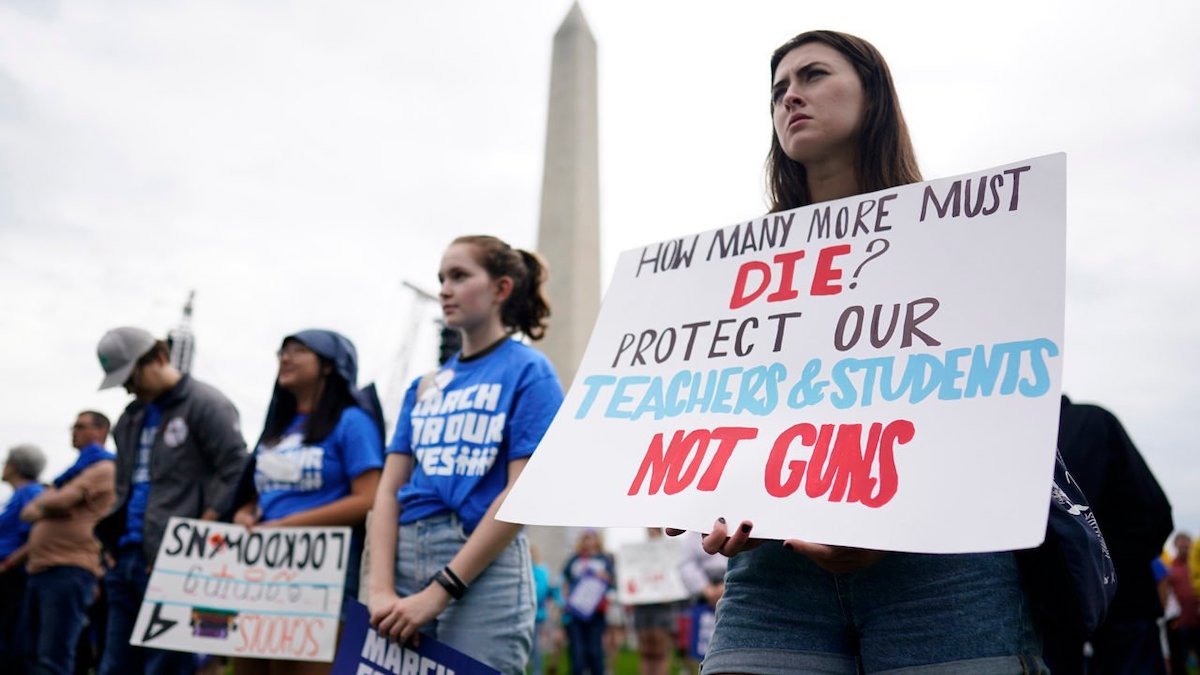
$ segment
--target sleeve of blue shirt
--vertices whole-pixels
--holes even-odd
[[[518,389],[513,405],[512,415],[508,421],[510,443],[509,448],[509,460],[519,459],[531,456],[547,430],[563,400],[562,388],[555,374],[539,369],[530,369]]]
[[[379,432],[374,422],[367,413],[357,407],[352,406],[345,409],[339,422],[339,432],[338,439],[346,474],[353,479],[368,471],[381,468],[383,451]]]
[[[411,414],[415,406],[417,389],[421,378],[417,378],[412,382],[405,395],[393,438],[387,449],[388,453],[412,454],[412,427]]]

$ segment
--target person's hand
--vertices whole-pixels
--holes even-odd
[[[702,536],[702,548],[710,555],[720,553],[728,557],[733,557],[741,552],[750,550],[760,545],[763,540],[749,538],[754,525],[749,521],[742,521],[737,529],[730,535],[724,518],[722,517],[715,522],[711,532]],[[668,536],[678,536],[685,531],[666,527],[665,531]]]
[[[252,530],[255,525],[257,525],[261,516],[257,504],[253,503],[248,503],[237,510],[233,518],[233,523],[244,527],[248,530]]]
[[[438,584],[432,583],[420,592],[405,598],[400,598],[394,595],[378,599],[372,598],[370,608],[370,622],[380,634],[404,644],[417,633],[419,628],[435,618],[446,608],[451,598],[447,591]]]
[[[827,571],[836,574],[843,574],[862,570],[876,563],[886,555],[883,551],[857,548],[816,544],[796,539],[788,539],[783,542],[784,547],[795,552],[805,555],[816,564]]]

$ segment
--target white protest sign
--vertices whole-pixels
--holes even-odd
[[[689,596],[681,575],[682,553],[679,541],[659,538],[625,545],[618,550],[616,559],[619,601],[623,604],[633,605],[674,602],[685,599]]]
[[[983,171],[809,206],[625,252],[620,258],[579,370],[562,408],[498,514],[506,521],[543,525],[668,526],[709,532],[716,517],[754,522],[753,536],[902,551],[955,553],[1033,547],[1044,537],[1057,431],[1062,360],[1065,262],[1065,154],[1056,154]]]
[[[257,528],[252,531],[234,525],[174,517],[168,523],[130,641],[134,645],[188,652],[307,661],[332,661],[342,601],[345,572],[351,541],[349,527],[299,528]]]

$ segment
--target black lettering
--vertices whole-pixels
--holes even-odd
[[[954,182],[951,186],[944,202],[939,203],[933,190],[933,186],[927,186],[923,196],[920,219],[922,223],[925,219],[928,205],[932,202],[939,218],[944,218],[948,213],[954,217],[958,216],[960,212],[961,186],[961,180]]]
[[[717,352],[717,345],[721,342],[729,341],[729,336],[722,336],[722,329],[725,325],[733,323],[737,320],[734,319],[718,320],[710,347],[709,358],[714,358],[727,356],[728,352]]]
[[[747,327],[758,328],[758,318],[750,317],[741,323],[736,334],[734,351],[737,356],[742,357],[749,355],[752,351],[755,345],[751,344],[743,350],[743,335]]]
[[[940,307],[940,302],[931,296],[913,301],[908,304],[905,317],[901,347],[906,348],[912,345],[912,336],[917,336],[928,346],[938,346],[942,343],[916,327],[921,323],[931,317]],[[915,308],[919,305],[928,305],[927,309],[918,317],[915,316]]]
[[[782,346],[786,321],[792,318],[798,318],[802,316],[802,312],[791,312],[787,313],[782,313],[768,316],[768,320],[773,320],[777,321],[776,330],[773,352],[779,352]]]
[[[1019,200],[1019,182],[1020,174],[1031,169],[1031,166],[1026,166],[1007,170],[1003,172],[1006,175],[1011,175],[1013,179],[1013,184],[1012,195],[1008,210],[1012,211],[1017,209]]]
[[[670,358],[675,346],[677,338],[677,332],[672,326],[663,330],[655,347],[654,353],[656,362],[661,364]],[[665,355],[662,354],[661,349],[667,343],[665,337],[670,336],[669,344]]]
[[[846,308],[840,316],[835,330],[834,341],[835,348],[839,351],[847,351],[856,345],[861,335],[865,314],[864,307],[855,305]],[[846,330],[851,319],[854,319],[854,329],[848,341],[846,338]]]

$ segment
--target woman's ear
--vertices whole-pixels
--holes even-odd
[[[494,280],[496,291],[496,298],[499,304],[504,304],[511,295],[514,287],[514,283],[512,278],[508,276],[502,276]]]

